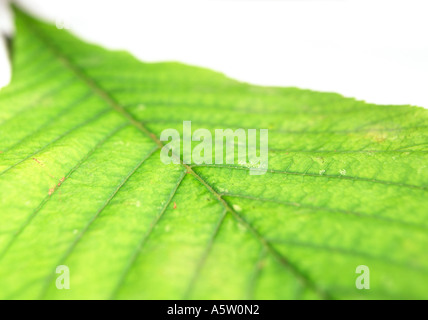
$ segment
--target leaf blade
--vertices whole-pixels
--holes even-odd
[[[0,94],[0,111],[2,144],[0,188],[8,191],[1,201],[3,225],[0,230],[0,280],[4,298],[110,298],[246,298],[350,298],[426,297],[426,291],[421,285],[427,278],[428,261],[423,253],[428,240],[425,214],[427,181],[426,161],[427,115],[425,110],[403,106],[374,106],[336,95],[289,88],[266,88],[243,84],[207,70],[174,63],[144,64],[125,53],[112,52],[84,43],[63,31],[37,21],[17,10],[18,34],[16,44],[12,85]],[[149,151],[162,146],[157,137],[164,128],[178,128],[189,118],[195,127],[214,128],[265,127],[270,129],[270,171],[263,176],[249,176],[245,167],[187,166],[172,167],[161,164],[156,152],[143,161]],[[369,262],[382,276],[374,277],[371,292],[360,292],[355,289],[355,266]],[[53,279],[59,256],[77,272],[71,277],[76,289],[58,291]],[[40,46],[46,52],[36,66],[27,67],[29,58]],[[54,85],[58,79],[42,80],[54,70],[63,82]],[[40,77],[31,73],[41,69],[49,70]],[[34,125],[21,127],[21,122],[33,119]],[[182,184],[177,185],[177,179],[187,171]],[[59,110],[55,107],[64,97],[65,101]],[[29,42],[35,48],[25,54]],[[35,102],[33,107],[27,103],[32,96]]]

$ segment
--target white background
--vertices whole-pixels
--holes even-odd
[[[153,0],[149,1],[143,0],[20,0],[21,5],[34,14],[55,23],[63,21],[71,26],[71,31],[86,40],[114,49],[126,49],[143,61],[173,60],[211,68],[223,72],[231,77],[256,84],[300,87],[323,91],[332,91],[370,102],[385,104],[410,104],[428,107],[428,0]],[[0,41],[0,85],[6,83],[9,76],[2,45]],[[0,9],[0,29],[9,30],[10,25],[4,9]]]

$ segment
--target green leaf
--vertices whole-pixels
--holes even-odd
[[[334,94],[289,88],[261,87],[235,81],[215,72],[178,63],[142,63],[126,52],[113,52],[81,41],[66,31],[38,21],[15,9],[17,31],[13,48],[13,80],[0,94],[0,299],[138,298],[305,299],[428,298],[428,167],[428,112],[421,108],[406,106],[377,106]],[[181,131],[184,120],[192,120],[192,128],[223,129],[269,128],[269,169],[265,175],[250,175],[246,165],[165,165],[160,160],[160,133],[169,127]],[[370,268],[370,290],[357,290],[356,267],[364,264]],[[64,264],[70,269],[70,290],[58,290],[56,267]]]

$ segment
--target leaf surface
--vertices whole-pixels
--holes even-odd
[[[333,94],[291,88],[261,87],[239,82],[212,71],[177,63],[142,63],[126,52],[111,51],[83,42],[66,31],[37,20],[15,9],[17,29],[13,50],[13,78],[11,84],[0,92],[0,299],[67,299],[80,298],[103,299],[193,299],[281,299],[428,298],[428,197],[427,140],[428,112],[421,108],[406,106],[378,106]],[[184,120],[192,120],[192,129],[207,128],[213,133],[216,128],[269,128],[269,170],[265,175],[253,176],[246,165],[165,165],[160,160],[160,133],[169,127],[181,131]],[[356,290],[356,269],[360,264],[370,267],[370,290]],[[59,264],[70,267],[70,290],[58,290],[55,286]]]

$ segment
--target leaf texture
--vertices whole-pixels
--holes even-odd
[[[0,298],[5,299],[278,299],[363,299],[428,298],[428,171],[427,167],[428,113],[425,109],[409,106],[378,106],[333,94],[290,88],[261,87],[235,81],[213,71],[172,62],[150,64],[139,61],[126,52],[110,51],[84,42],[65,31],[39,21],[15,8],[17,30],[13,50],[13,78],[11,84],[0,92]],[[160,133],[167,128],[174,128],[181,132],[183,120],[191,120],[193,128],[206,128],[214,132],[218,128],[269,128],[269,169],[265,175],[252,176],[245,165],[165,165],[160,160]],[[70,269],[70,290],[58,290],[55,285],[57,265],[67,265]],[[370,290],[356,290],[357,265],[367,265],[370,269]]]

